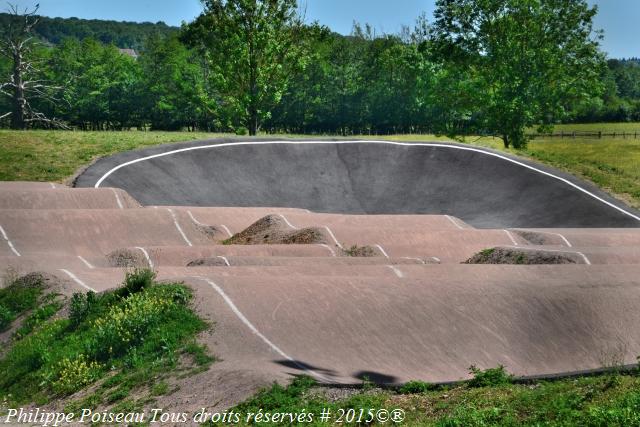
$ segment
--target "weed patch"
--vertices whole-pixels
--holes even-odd
[[[342,250],[345,256],[356,257],[372,257],[376,256],[376,250],[370,246],[363,246],[353,245],[350,247]]]

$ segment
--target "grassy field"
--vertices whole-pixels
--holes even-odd
[[[118,152],[160,144],[217,137],[222,134],[175,132],[84,132],[60,131],[29,131],[25,132],[0,130],[0,180],[63,181],[74,174],[79,168],[97,158]],[[601,139],[585,138],[560,138],[538,139],[531,141],[526,150],[503,149],[501,140],[492,138],[467,138],[467,143],[501,150],[540,161],[591,181],[606,191],[640,209],[640,139],[605,138]],[[576,131],[631,132],[640,129],[640,123],[621,123],[615,124],[601,123],[580,125],[558,125],[555,131]],[[369,139],[452,141],[445,136],[415,135],[361,136]]]

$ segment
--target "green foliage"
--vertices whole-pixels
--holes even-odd
[[[185,353],[189,354],[193,357],[194,361],[198,366],[203,367],[207,367],[216,360],[215,357],[211,356],[207,347],[204,345],[197,344],[195,341],[186,345],[184,349]]]
[[[0,369],[4,374],[0,379],[0,398],[9,398],[13,402],[45,402],[55,396],[71,394],[99,380],[109,372],[112,376],[101,385],[107,389],[120,387],[127,390],[142,386],[160,375],[166,375],[177,366],[179,354],[190,349],[203,364],[210,363],[204,347],[194,348],[191,344],[196,334],[206,328],[206,324],[190,309],[191,292],[181,284],[160,285],[153,282],[154,274],[146,269],[128,273],[121,288],[98,295],[92,293],[75,295],[70,303],[69,319],[50,319],[52,303],[39,307],[32,315],[31,330],[17,333],[13,344],[0,361]],[[118,392],[110,392],[109,399],[114,399]]]
[[[484,257],[489,257],[494,253],[496,249],[494,248],[489,248],[480,251],[480,255],[481,255]]]
[[[474,376],[468,383],[470,387],[479,387],[496,386],[511,383],[514,377],[505,370],[504,366],[500,365],[495,368],[491,368],[484,370],[479,369],[473,365],[468,370]]]
[[[58,301],[52,302],[37,308],[24,320],[20,328],[18,328],[13,337],[18,339],[24,337],[29,334],[42,323],[55,315],[62,307],[62,303]]]
[[[604,56],[599,50],[599,46],[592,22],[597,10],[589,6],[586,0],[557,0],[540,2],[527,0],[438,0],[436,4],[434,32],[434,58],[443,60],[444,68],[472,70],[480,90],[469,92],[464,91],[450,93],[448,97],[469,96],[477,114],[476,121],[481,129],[502,137],[505,147],[520,148],[526,146],[525,129],[535,125],[551,125],[567,116],[567,107],[577,105],[602,91],[601,74],[605,67]],[[558,17],[562,17],[562,25],[558,25]]]
[[[143,99],[144,114],[150,120],[151,128],[155,130],[179,130],[185,126],[204,129],[211,128],[218,119],[213,115],[219,110],[215,99],[209,91],[209,84],[205,78],[206,73],[205,64],[197,52],[190,50],[178,40],[177,35],[168,37],[151,36],[146,42],[145,50],[138,63],[142,71],[142,77],[140,83]],[[221,123],[217,123],[215,127],[221,127]]]
[[[88,38],[93,38],[105,44],[113,44],[121,48],[130,48],[138,50],[142,49],[144,42],[149,35],[160,34],[168,35],[177,33],[177,28],[167,26],[164,22],[152,23],[146,22],[142,23],[109,21],[105,20],[90,20],[74,18],[53,18],[41,16],[39,24],[35,27],[35,32],[42,40],[56,45],[69,38],[81,40]],[[6,13],[0,13],[0,28],[6,26],[12,16]]]
[[[27,311],[36,308],[39,299],[45,288],[44,279],[42,275],[34,273],[11,280],[9,284],[5,287],[0,289],[0,332],[7,330],[15,319]]]
[[[303,410],[317,414],[325,407],[335,416],[339,408],[367,412],[369,408],[390,410],[397,408],[404,410],[406,417],[403,425],[418,426],[573,426],[640,426],[640,378],[636,373],[632,375],[611,374],[603,376],[576,378],[531,384],[515,384],[494,379],[487,382],[495,383],[476,388],[469,383],[445,387],[427,387],[416,385],[409,396],[377,390],[361,390],[344,398],[332,399],[323,394],[323,388],[315,387],[315,382],[307,377],[296,378],[287,388],[276,384],[236,407],[234,411],[242,413],[255,412],[261,409],[265,412],[299,413]],[[316,420],[304,425],[322,425]],[[294,421],[293,425],[303,425]]]
[[[548,128],[557,121],[640,120],[640,66],[637,60],[610,60],[606,65],[597,47],[597,34],[590,29],[594,11],[585,6],[585,1],[556,0],[529,7],[528,0],[442,1],[435,24],[429,26],[424,15],[419,17],[413,29],[406,27],[397,35],[376,34],[370,26],[355,24],[350,36],[342,36],[316,24],[302,26],[293,1],[208,0],[202,15],[179,31],[162,24],[141,24],[43,18],[33,31],[54,44],[37,50],[43,80],[64,88],[47,94],[62,99],[59,103],[35,98],[31,101],[38,110],[81,130],[121,130],[125,129],[200,130],[253,134],[260,128],[272,133],[386,134],[405,133],[438,133],[458,138],[472,134],[494,134],[504,139],[506,144],[521,147],[527,142],[523,130],[530,126]],[[140,55],[137,60],[121,53],[116,47],[135,47]],[[0,75],[9,76],[10,61],[0,57]],[[10,98],[0,98],[0,112],[8,111]],[[566,17],[562,25],[554,25],[558,15]],[[467,24],[475,30],[459,32]],[[491,19],[500,7],[499,19]]]
[[[69,310],[69,319],[72,327],[78,327],[86,318],[92,310],[96,302],[96,296],[94,292],[90,291],[85,294],[79,293],[74,293],[71,300]]]
[[[135,270],[125,272],[124,286],[119,289],[118,294],[122,298],[138,293],[152,285],[156,276],[155,272],[149,269],[133,269]]]
[[[264,389],[251,399],[243,403],[237,407],[238,410],[247,412],[252,410],[256,410],[262,408],[266,411],[272,411],[295,406],[299,401],[305,392],[315,385],[316,381],[312,378],[307,376],[300,376],[295,378],[289,386],[285,387],[275,382],[270,389]]]
[[[169,391],[169,387],[167,383],[163,381],[161,381],[153,386],[151,390],[151,395],[156,396],[166,395]]]
[[[250,135],[255,135],[262,122],[271,116],[271,111],[280,101],[289,81],[290,72],[302,70],[307,59],[300,34],[303,23],[297,14],[296,0],[203,0],[205,11],[193,22],[183,28],[182,40],[198,50],[205,61],[211,82],[221,100],[221,105],[232,119],[235,129],[240,125],[248,129]]]
[[[102,368],[101,365],[94,361],[88,361],[84,353],[73,359],[63,358],[53,369],[56,375],[50,385],[51,389],[56,393],[62,395],[67,395],[75,392],[90,384],[100,377]]]
[[[398,389],[399,393],[404,394],[412,394],[423,393],[433,389],[433,385],[423,381],[415,380],[414,381],[410,381],[406,383]]]
[[[15,314],[11,311],[6,307],[2,305],[0,305],[0,331],[3,331],[7,329],[15,319]]]

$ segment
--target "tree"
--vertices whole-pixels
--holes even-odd
[[[67,39],[53,50],[52,59],[48,65],[51,80],[58,82],[68,81],[65,97],[66,102],[58,109],[67,120],[83,129],[104,130],[122,129],[141,124],[143,120],[140,115],[141,105],[140,87],[142,79],[141,67],[135,59],[122,53],[114,45],[105,45],[93,39],[86,39],[82,42],[72,39]]]
[[[480,89],[469,95],[453,91],[449,96],[469,96],[473,98],[479,124],[484,130],[500,136],[506,147],[512,146],[519,148],[526,145],[525,128],[537,125],[548,127],[565,116],[572,105],[598,94],[603,89],[599,79],[604,63],[604,56],[599,50],[599,34],[593,31],[592,20],[598,9],[589,7],[586,0],[436,0],[434,32],[435,55],[444,59],[445,66],[464,69],[478,78]]]
[[[268,118],[273,107],[279,103],[293,71],[304,66],[305,56],[298,34],[302,27],[302,21],[297,12],[297,0],[203,0],[205,10],[196,20],[184,28],[183,40],[192,46],[198,47],[206,59],[209,75],[222,98],[222,108],[226,109],[232,117],[237,117],[242,125],[248,128],[250,134],[255,135],[264,119]]]
[[[32,32],[34,27],[38,22],[37,11],[39,6],[32,10],[25,10],[21,13],[17,6],[10,5],[11,18],[0,36],[0,55],[9,59],[11,68],[9,77],[4,83],[0,83],[0,93],[10,98],[11,111],[4,113],[0,112],[0,119],[10,116],[11,128],[16,129],[25,129],[28,124],[39,122],[49,125],[64,126],[62,122],[55,119],[50,119],[34,108],[33,102],[40,100],[56,101],[54,92],[61,89],[52,85],[46,80],[38,66],[38,44],[35,40]]]
[[[151,121],[152,129],[174,130],[179,129],[186,125],[194,129],[207,123],[215,111],[216,103],[209,98],[201,64],[195,52],[189,50],[173,35],[168,36],[153,36],[148,39],[140,62],[143,72],[144,97],[147,115]]]

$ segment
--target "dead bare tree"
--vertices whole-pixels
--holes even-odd
[[[25,129],[33,123],[39,123],[51,127],[67,127],[63,122],[55,118],[48,118],[45,114],[34,109],[32,102],[39,99],[43,99],[55,104],[60,101],[54,94],[61,91],[63,87],[53,85],[45,79],[41,78],[42,74],[38,66],[38,59],[35,51],[39,43],[33,35],[33,29],[39,21],[37,14],[39,3],[32,11],[26,8],[22,11],[15,5],[9,4],[8,13],[12,15],[9,25],[0,33],[0,54],[8,58],[11,63],[11,72],[5,82],[0,84],[0,93],[8,97],[13,110],[5,113],[0,112],[0,120],[10,116],[10,126],[14,129]]]

